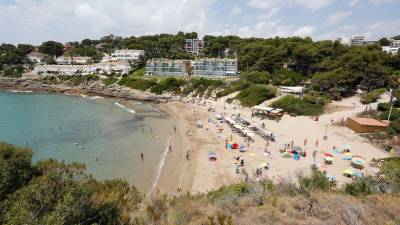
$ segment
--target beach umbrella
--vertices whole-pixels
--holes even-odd
[[[345,169],[343,172],[344,175],[348,176],[352,176],[354,173],[355,172],[351,169]]]
[[[325,162],[332,163],[333,159],[333,157],[328,157],[330,156],[324,158],[324,160]]]
[[[346,153],[344,154],[343,155],[343,160],[351,160],[352,158],[352,154],[350,153]]]
[[[282,158],[291,158],[291,155],[287,152],[283,152],[281,155]]]
[[[325,154],[326,157],[330,157],[333,158],[333,155],[328,153]]]
[[[356,165],[363,166],[365,163],[365,159],[364,159],[360,157],[353,157],[352,159],[352,163],[354,163]]]

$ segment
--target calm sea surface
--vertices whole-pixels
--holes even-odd
[[[41,159],[54,158],[68,162],[77,161],[86,164],[88,172],[101,179],[124,178],[144,192],[148,190],[153,183],[157,173],[157,168],[162,154],[165,150],[171,131],[172,124],[164,114],[154,104],[135,102],[119,102],[93,97],[78,97],[61,95],[0,92],[0,140],[17,145],[30,147],[33,151],[34,162]],[[139,158],[142,151],[145,157],[144,162]]]

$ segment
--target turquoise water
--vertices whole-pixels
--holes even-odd
[[[156,174],[160,156],[165,149],[170,133],[171,124],[162,112],[157,109],[156,105],[130,101],[117,103],[113,100],[99,99],[60,95],[42,94],[28,94],[0,92],[0,140],[17,145],[30,147],[33,151],[33,157],[34,161],[42,159],[54,158],[68,162],[77,161],[86,164],[88,172],[101,179],[118,178],[125,178],[132,184],[144,191],[150,187]],[[144,162],[139,158],[142,151],[145,157]]]

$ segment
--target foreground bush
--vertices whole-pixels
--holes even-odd
[[[376,89],[372,91],[364,94],[361,96],[361,100],[360,100],[362,104],[368,104],[376,102],[385,91],[385,89]]]
[[[294,113],[300,115],[305,115],[314,116],[319,115],[323,113],[323,105],[319,104],[314,104],[307,101],[303,99],[292,96],[286,96],[282,98],[273,102],[270,106],[276,108],[280,108],[289,113]]]
[[[78,163],[67,164],[53,160],[40,161],[35,165],[31,164],[32,152],[28,149],[15,147],[0,142],[0,224],[33,224],[37,225],[58,224],[129,224],[131,212],[137,209],[142,198],[139,192],[125,181],[119,180],[114,180],[99,182],[85,174],[85,166]]]

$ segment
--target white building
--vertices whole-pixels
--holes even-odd
[[[35,66],[31,74],[34,74],[42,76],[59,76],[64,75],[68,76],[77,75],[86,75],[95,73],[106,74],[110,74],[114,72],[120,74],[127,74],[130,70],[130,66],[128,62],[118,61],[119,62],[114,62],[100,63],[88,65],[39,65]]]
[[[61,56],[57,58],[56,59],[56,63],[60,65],[73,65],[78,64],[82,65],[84,64],[88,64],[88,63],[91,59],[91,57],[76,57],[70,56],[72,57],[66,56]]]
[[[27,58],[32,62],[36,64],[40,64],[43,63],[43,60],[46,55],[38,52],[32,52],[28,54],[27,53]]]
[[[350,45],[358,46],[362,46],[364,45],[366,40],[365,36],[353,36],[350,40]]]
[[[129,62],[125,61],[116,61],[114,62],[104,62],[95,64],[96,72],[98,73],[109,74],[113,72],[121,74],[127,74],[129,73],[131,68]]]
[[[141,56],[142,56],[145,54],[145,50],[125,49],[123,50],[116,50],[113,54],[112,52],[110,61],[126,61],[132,63],[138,62]]]
[[[185,48],[188,53],[191,53],[197,55],[202,53],[203,51],[204,44],[203,40],[197,39],[186,39],[185,42]]]
[[[394,46],[382,46],[382,51],[384,51],[388,53],[393,55],[397,55],[399,51],[400,47],[400,46],[396,46],[392,45]]]
[[[391,44],[391,46],[400,47],[400,40],[389,39],[389,40]]]

